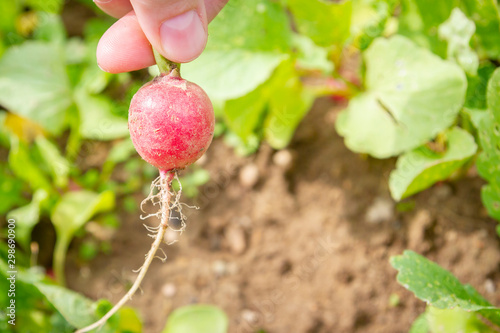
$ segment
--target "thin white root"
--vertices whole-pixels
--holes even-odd
[[[170,210],[173,205],[179,207],[178,201],[180,196],[180,190],[175,197],[175,201],[171,207],[170,203],[171,199],[175,192],[169,191],[174,174],[169,173],[162,177],[158,177],[152,184],[149,196],[141,204],[141,209],[146,200],[151,200],[153,205],[160,204],[160,211],[156,214],[150,214],[147,216],[159,216],[161,221],[159,226],[155,228],[151,227],[145,227],[148,231],[156,233],[155,239],[147,255],[144,263],[139,270],[139,273],[134,283],[130,289],[118,302],[112,309],[96,322],[84,328],[78,330],[74,333],[84,333],[103,326],[111,316],[117,312],[135,293],[139,288],[149,268],[151,263],[156,256],[156,253],[164,239],[165,233],[168,227],[168,223],[170,215]],[[159,189],[159,193],[153,195],[154,189]],[[178,180],[176,172],[175,179]],[[181,212],[181,219],[183,219]]]

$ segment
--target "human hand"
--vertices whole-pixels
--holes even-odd
[[[110,15],[120,19],[106,31],[99,42],[97,49],[97,61],[100,67],[107,72],[116,73],[132,71],[147,67],[155,64],[152,47],[169,60],[175,62],[189,62],[199,56],[205,47],[207,40],[207,25],[219,12],[229,0],[94,0],[97,6]]]

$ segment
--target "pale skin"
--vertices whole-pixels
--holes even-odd
[[[191,61],[198,57],[204,49],[207,42],[207,25],[215,17],[229,0],[94,0],[97,6],[108,14],[119,20],[111,26],[102,37],[97,48],[97,62],[102,69],[111,73],[127,72],[144,68],[155,64],[152,47],[172,62],[183,63]]]

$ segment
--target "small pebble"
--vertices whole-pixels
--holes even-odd
[[[257,183],[259,179],[259,172],[258,167],[254,164],[250,164],[246,165],[240,170],[239,175],[239,180],[241,185],[246,188],[250,188],[254,187]]]
[[[492,279],[486,279],[484,283],[484,287],[487,293],[492,294],[494,294],[496,290],[496,287]]]
[[[215,274],[217,277],[221,277],[227,274],[228,271],[226,262],[225,262],[221,260],[215,260],[212,265],[212,269]]]
[[[231,251],[235,254],[240,254],[244,252],[246,248],[246,242],[244,230],[241,226],[236,224],[232,224],[227,227],[225,233],[225,237]]]
[[[371,206],[368,208],[366,213],[365,218],[368,223],[379,223],[392,220],[394,216],[394,202],[389,199],[379,197],[375,199]]]
[[[252,323],[256,323],[258,319],[258,315],[257,312],[248,309],[244,309],[241,313],[242,318],[247,322]]]
[[[177,290],[176,286],[172,283],[165,283],[161,289],[162,295],[168,298],[173,298],[171,297],[175,296]]]
[[[277,152],[273,155],[273,160],[274,164],[285,169],[289,169],[292,165],[293,160],[293,156],[290,150],[284,149]]]

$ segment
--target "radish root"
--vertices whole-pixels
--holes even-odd
[[[146,255],[145,262],[136,272],[139,273],[131,288],[118,302],[115,306],[96,322],[84,328],[78,330],[74,333],[84,333],[103,326],[111,316],[117,312],[136,292],[139,288],[154,258],[158,258],[164,262],[167,256],[160,258],[155,255],[164,239],[165,234],[169,226],[168,222],[171,217],[171,212],[175,209],[179,213],[179,217],[172,217],[180,219],[181,228],[175,231],[182,232],[186,226],[185,222],[186,217],[182,212],[182,204],[179,202],[182,190],[181,186],[179,191],[174,191],[172,187],[172,182],[174,178],[180,184],[180,182],[176,171],[160,171],[160,176],[152,183],[150,193],[147,198],[142,201],[141,205],[141,209],[144,213],[143,205],[148,201],[160,206],[159,210],[155,213],[139,217],[143,220],[148,218],[154,216],[160,219],[160,224],[156,227],[145,226],[150,234],[148,235],[155,239],[149,251]]]

